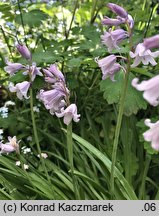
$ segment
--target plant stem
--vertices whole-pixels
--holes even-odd
[[[94,0],[92,3],[92,8],[91,15],[90,24],[93,24],[94,20],[94,17],[96,9],[97,4],[97,0]]]
[[[4,30],[3,29],[1,25],[0,26],[1,30],[5,41],[9,50],[10,54],[13,60],[13,58],[12,51],[8,41],[8,39],[6,35]]]
[[[21,22],[23,29],[25,37],[24,39],[27,46],[27,40],[26,35],[28,34],[26,34],[24,22],[21,8],[20,1],[18,0],[18,10],[19,8]]]
[[[75,17],[75,15],[78,5],[78,0],[76,0],[74,9],[72,14],[72,18],[70,23],[68,31],[67,30],[65,37],[66,35],[66,39],[68,39],[70,31],[72,27],[73,22]]]
[[[67,40],[69,37],[70,31],[72,27],[73,22],[75,18],[76,11],[78,6],[78,1],[80,0],[76,0],[74,10],[73,11],[71,20],[68,30],[67,29],[66,25],[65,28],[65,39]],[[63,56],[62,68],[61,66],[61,71],[64,72],[64,63],[65,59]],[[64,51],[62,52],[66,52],[69,46],[70,45],[66,45],[64,48]]]
[[[68,152],[68,156],[70,167],[72,177],[74,190],[75,196],[75,197],[78,201],[79,197],[77,186],[77,181],[75,176],[74,175],[74,170],[73,155],[73,147],[72,132],[72,123],[70,123],[67,127],[67,144]]]
[[[119,104],[119,111],[117,119],[117,123],[115,132],[115,136],[113,145],[112,158],[111,172],[110,183],[110,190],[112,199],[113,199],[114,193],[114,176],[116,160],[118,144],[119,142],[119,138],[121,127],[123,115],[124,110],[124,106],[126,95],[128,83],[130,70],[130,66],[131,62],[130,56],[128,53],[127,62],[127,68],[125,76],[125,78],[121,94],[121,96]],[[131,51],[132,45],[132,37],[131,30],[128,24],[128,29],[130,37],[129,45]]]
[[[151,160],[151,156],[147,154],[146,156],[145,167],[143,172],[143,176],[141,185],[139,195],[139,200],[146,199],[145,194],[145,184],[147,175],[149,168],[149,167]]]
[[[47,168],[46,168],[44,159],[41,155],[41,150],[40,146],[39,141],[37,130],[35,119],[35,117],[33,109],[33,92],[31,86],[30,88],[30,102],[31,116],[32,120],[33,130],[35,141],[37,148],[38,153],[40,157],[40,160],[42,163],[43,168],[45,172],[48,182],[51,183],[51,181],[47,171]]]

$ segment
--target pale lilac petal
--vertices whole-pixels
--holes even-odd
[[[143,96],[145,99],[146,100],[153,106],[157,106],[159,103],[159,75],[158,75],[154,77],[149,80],[145,81],[142,81],[139,85],[138,83],[138,79],[136,78],[135,77],[132,81],[132,86],[136,88],[136,89],[140,91],[144,91]]]
[[[61,113],[56,113],[56,116],[59,117],[64,117],[63,122],[64,120],[64,124],[69,125],[71,122],[73,118],[73,121],[77,122],[81,119],[78,118],[80,118],[80,114],[77,114],[77,108],[76,104],[72,104],[68,106],[65,110],[63,109],[62,108]]]
[[[17,92],[17,96],[20,100],[24,97],[26,99],[30,98],[27,96],[28,89],[29,91],[30,83],[28,81],[24,81],[21,83],[16,84]]]
[[[152,63],[150,64],[154,66],[158,64],[157,63],[154,59],[154,58],[150,56],[151,57],[148,57],[147,61],[148,59],[148,62]]]
[[[156,52],[151,52],[151,51],[146,49],[146,47],[144,47],[143,43],[139,43],[141,44],[138,44],[134,53],[132,52],[129,53],[131,58],[135,58],[134,62],[131,66],[131,67],[135,67],[139,65],[141,62],[145,65],[148,65],[149,63],[154,66],[158,63],[153,59],[159,56],[159,52],[158,51]]]
[[[136,67],[140,64],[142,60],[141,57],[137,56],[139,57],[136,57],[132,65],[131,66],[132,68]]]
[[[0,143],[0,149],[1,149],[0,153],[10,153],[14,151],[19,152],[19,143],[20,141],[17,142],[16,136],[12,137],[14,138],[8,137],[9,142],[5,143],[6,144]]]
[[[24,68],[24,66],[22,64],[18,63],[12,63],[8,61],[6,61],[7,66],[5,67],[4,68],[5,71],[11,76],[12,76],[18,71]]]
[[[104,17],[103,21],[102,19],[102,24],[104,25],[113,26],[117,26],[125,22],[125,19],[124,21],[120,19],[113,19],[108,17]]]
[[[154,58],[158,57],[159,55],[159,51],[154,51],[156,52],[151,52],[151,56]]]
[[[131,58],[135,58],[136,56],[136,54],[131,51],[130,50],[129,54]]]
[[[45,69],[43,69],[44,74],[45,72],[46,78],[45,76],[45,81],[49,83],[55,83],[61,81],[65,82],[65,80],[64,76],[60,70],[58,68],[56,64],[51,64],[49,68]]]
[[[27,97],[27,93],[29,89],[30,85],[31,84],[27,81],[25,81],[20,83],[19,83],[14,86],[13,83],[10,83],[9,85],[9,89],[11,92],[15,92],[17,93],[17,97],[21,100],[23,99],[23,97],[27,99],[30,97]]]
[[[128,22],[131,29],[133,28],[134,24],[134,20],[130,14],[128,14]]]
[[[149,120],[145,120],[145,124],[151,128],[144,133],[143,134],[145,141],[151,142],[152,149],[153,147],[155,150],[159,150],[159,131],[158,133],[159,129],[159,121],[158,121],[155,123],[150,123],[152,122],[148,119]]]
[[[101,36],[102,42],[108,49],[109,52],[111,52],[115,47],[116,49],[119,48],[118,46],[122,41],[123,40],[128,37],[128,33],[122,29],[117,29],[113,31],[111,29],[109,32],[105,32],[104,35]]]
[[[8,86],[10,92],[16,92],[16,88],[13,83],[10,82]]]
[[[99,60],[97,58],[96,61],[101,68],[103,76],[102,77],[103,80],[107,78],[108,77],[112,78],[110,79],[114,81],[114,77],[115,73],[117,73],[120,69],[121,68],[120,64],[114,62],[116,62],[116,57],[115,55],[111,55],[109,56]]]

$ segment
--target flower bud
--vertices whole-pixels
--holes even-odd
[[[113,3],[108,3],[107,5],[110,10],[112,10],[112,12],[116,13],[118,15],[123,18],[127,18],[128,16],[128,14],[126,10],[118,5]]]
[[[24,45],[18,44],[16,47],[18,51],[22,56],[23,57],[27,60],[31,60],[32,56],[31,57],[31,53],[28,48]]]
[[[155,36],[148,38],[144,39],[143,45],[144,45],[146,49],[159,48],[159,35],[155,35]]]

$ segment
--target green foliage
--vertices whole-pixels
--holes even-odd
[[[24,13],[23,16],[23,22],[30,27],[37,27],[41,25],[43,20],[47,19],[47,15],[42,11],[37,9],[33,10],[32,10],[27,13]],[[17,17],[16,15],[15,21],[19,24],[21,24],[21,17],[19,14]]]
[[[104,99],[106,99],[108,103],[108,104],[119,103],[123,86],[124,78],[124,74],[123,72],[119,72],[115,77],[115,82],[113,82],[109,79],[108,79],[101,81],[100,86],[101,91],[104,91]],[[128,87],[126,95],[126,97],[124,105],[124,114],[127,116],[131,116],[129,115],[135,114],[141,109],[146,109],[147,106],[146,103],[143,98],[141,93],[139,92],[131,86],[131,82],[134,77],[132,74],[131,74],[129,78]]]
[[[112,199],[110,191],[111,160],[120,99],[124,81],[125,75],[121,70],[115,77],[115,83],[108,79],[101,81],[101,73],[94,57],[103,57],[109,55],[106,47],[101,44],[101,36],[108,28],[100,24],[104,16],[112,17],[112,12],[105,6],[108,1],[83,0],[77,2],[76,0],[60,1],[55,0],[53,4],[30,1],[27,5],[23,0],[18,5],[17,1],[0,2],[0,9],[1,22],[0,41],[0,108],[9,100],[16,102],[16,106],[8,106],[8,117],[4,118],[0,115],[0,129],[3,129],[3,139],[6,143],[8,136],[16,136],[20,143],[20,156],[13,152],[7,155],[3,153],[0,159],[0,199],[18,200],[65,199],[76,199],[74,185],[74,178],[77,184],[78,198],[85,200],[107,200]],[[131,80],[137,76],[143,79],[148,79],[159,73],[158,65],[154,67],[141,65],[131,69],[124,107],[124,114],[121,127],[115,167],[115,178],[114,199],[122,200],[155,199],[159,199],[159,165],[158,152],[152,149],[150,142],[145,142],[142,135],[148,129],[145,125],[143,119],[149,118],[158,121],[159,109],[150,107],[137,90],[131,86]],[[48,181],[44,167],[39,158],[35,139],[30,111],[30,100],[18,100],[15,93],[8,92],[8,82],[18,83],[30,79],[23,75],[23,70],[10,77],[4,70],[6,58],[13,62],[19,62],[26,65],[27,61],[22,59],[14,46],[17,40],[26,44],[32,53],[32,60],[41,68],[47,68],[50,64],[57,63],[59,69],[63,72],[70,91],[70,101],[76,103],[81,117],[79,123],[73,123],[73,153],[74,169],[72,174],[68,157],[67,138],[62,119],[58,119],[50,113],[36,97],[40,89],[51,89],[51,85],[46,83],[43,77],[37,76],[32,84],[34,108],[39,108],[40,112],[34,112],[41,151],[47,153],[49,157],[44,160],[50,179]],[[131,1],[123,0],[119,2],[135,19],[133,38],[133,48],[146,37],[157,33],[158,27],[158,4],[153,1],[153,7],[150,1]],[[128,39],[121,43],[121,50],[114,49],[111,54],[127,56],[129,52]],[[23,148],[31,148],[31,153],[24,153]],[[23,164],[29,165],[29,169],[24,170]],[[17,160],[21,160],[21,166],[16,166]],[[125,60],[122,66],[126,66]]]

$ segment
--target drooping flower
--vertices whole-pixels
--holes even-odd
[[[4,143],[6,144],[0,143],[0,149],[1,149],[0,153],[10,153],[14,151],[16,151],[18,154],[19,150],[19,143],[20,141],[17,142],[16,136],[12,137],[14,138],[8,137],[8,141],[10,142]]]
[[[70,105],[64,110],[64,108],[61,109],[61,112],[57,113],[56,111],[56,116],[60,118],[60,117],[64,117],[63,122],[64,120],[64,124],[69,125],[73,118],[73,121],[78,122],[79,122],[80,118],[79,120],[80,114],[77,114],[77,108],[76,104],[72,104]]]
[[[151,142],[151,144],[152,148],[158,151],[159,151],[159,121],[158,121],[155,123],[151,123],[151,120],[150,119],[146,119],[145,121],[145,125],[146,125],[151,128],[144,133],[143,134],[145,141]]]
[[[144,99],[148,101],[152,106],[157,106],[159,103],[159,75],[156,76],[146,81],[142,81],[139,85],[138,82],[138,78],[134,78],[132,81],[132,86],[136,88],[136,89],[140,91],[144,91],[143,95]]]
[[[14,86],[14,84],[12,83],[9,84],[9,90],[12,92],[16,92],[18,98],[21,100],[23,99],[23,97],[26,99],[30,98],[27,96],[27,92],[28,92],[30,86],[30,82],[26,81],[22,81],[24,82],[19,83]]]
[[[114,48],[119,49],[118,44],[122,42],[122,40],[123,40],[128,37],[128,33],[122,29],[119,29],[112,31],[110,28],[109,32],[105,32],[104,35],[101,36],[102,42],[104,45],[108,47],[108,51],[111,52]]]
[[[4,67],[4,70],[11,76],[12,76],[17,72],[22,69],[24,69],[24,66],[22,64],[18,63],[14,63],[7,61],[6,62],[7,66]]]
[[[37,98],[43,102],[45,106],[45,108],[49,110],[52,115],[56,114],[57,117],[64,117],[64,123],[68,125],[72,120],[72,119],[77,122],[80,115],[77,114],[77,108],[75,104],[71,105],[68,104],[70,104],[69,99],[70,93],[66,85],[64,76],[61,71],[57,68],[56,64],[52,64],[51,66],[46,69],[43,70],[45,74],[45,81],[49,83],[54,84],[52,87],[53,89],[45,91],[44,90],[40,90],[40,92],[37,96]],[[68,106],[66,109],[64,108],[67,106]],[[46,155],[41,155],[42,157]]]
[[[159,48],[159,35],[157,35],[147,38],[145,38],[143,44],[147,50],[148,49]]]
[[[128,16],[128,14],[126,10],[120,6],[116,4],[112,3],[108,3],[107,5],[110,10],[115,13],[119,16],[123,18],[127,18]]]
[[[61,81],[65,82],[65,80],[64,76],[61,71],[60,71],[56,65],[57,64],[51,64],[49,68],[45,69],[43,69],[44,72],[46,76],[45,77],[45,81],[49,83],[54,83],[61,80]]]
[[[146,47],[142,44],[144,43],[139,43],[136,48],[134,53],[130,51],[130,56],[131,58],[135,58],[134,62],[131,66],[131,67],[135,67],[139,65],[141,62],[145,65],[148,65],[149,63],[154,66],[158,63],[153,59],[159,56],[159,51],[153,52],[150,51],[152,50],[146,49]]]
[[[113,26],[117,26],[121,24],[125,24],[130,25],[128,26],[132,29],[134,25],[134,21],[131,15],[129,14],[128,13],[125,9],[118,5],[113,3],[108,3],[107,5],[109,9],[110,9],[116,14],[117,14],[116,18],[114,19],[110,18],[106,16],[104,18],[102,21],[103,26],[104,25]]]
[[[63,86],[63,84],[59,82],[57,84],[56,82],[54,86],[53,84],[54,89],[46,91],[42,90],[40,92],[38,96],[38,97],[44,104],[46,109],[49,109],[51,114],[55,114],[54,113],[59,111],[64,105],[65,107],[65,103],[64,99],[68,96],[66,95],[70,93],[69,92],[67,88]]]
[[[24,44],[22,45],[23,44],[18,44],[16,47],[18,51],[22,56],[23,57],[27,60],[31,60],[32,58],[31,52],[29,50]]]
[[[116,57],[115,55],[111,55],[106,57],[102,59],[98,60],[97,58],[96,61],[101,69],[102,71],[103,76],[102,77],[103,80],[107,78],[108,77],[110,77],[111,80],[114,81],[114,77],[115,73],[117,73],[120,69],[121,68],[120,64],[116,63]]]

